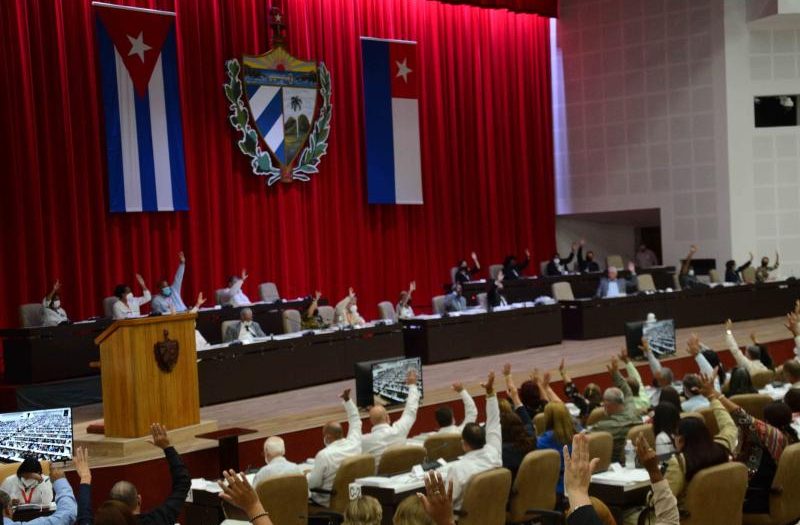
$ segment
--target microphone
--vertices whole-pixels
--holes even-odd
[[[439,452],[445,449],[450,446],[450,443],[445,442],[433,448],[432,452],[428,452],[426,447],[426,455],[421,465],[423,470],[426,471],[433,470],[440,467],[442,465],[436,460],[431,460],[430,457],[431,453],[435,456]]]

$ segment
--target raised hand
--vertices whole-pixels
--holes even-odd
[[[59,291],[61,287],[60,279],[56,279],[52,289],[52,293],[55,293]]]
[[[487,382],[481,383],[481,387],[485,390],[487,396],[490,396],[494,394],[494,388],[495,372],[491,371],[487,376]]]
[[[800,329],[798,328],[798,324],[800,321],[800,316],[794,312],[787,314],[787,320],[784,326],[792,333],[795,338],[800,334]]]
[[[406,378],[406,384],[409,385],[416,385],[418,380],[417,372],[414,368],[408,370]]]
[[[576,251],[578,247],[578,243],[577,242],[573,242],[571,246],[571,251],[574,252]]]
[[[178,253],[180,263],[184,264],[186,261],[186,259],[183,251],[180,251],[179,254]]]
[[[727,319],[725,323],[725,330],[728,332],[732,331],[733,327],[733,323],[732,323],[731,319]]]
[[[570,454],[568,446],[563,447],[565,489],[569,496],[570,505],[573,510],[581,505],[591,504],[588,493],[591,476],[599,462],[599,458],[590,459],[588,437],[582,433],[578,433],[573,436],[572,454]]]
[[[255,491],[252,487],[243,473],[237,473],[231,469],[222,473],[225,481],[220,480],[218,483],[222,491],[219,495],[225,501],[245,511],[250,519],[264,512],[264,510]]]
[[[356,294],[355,293],[353,288],[352,286],[348,288],[348,297],[352,299],[353,298],[354,298]]]
[[[345,402],[347,402],[350,400],[351,388],[345,388],[339,397]]]
[[[529,248],[526,248],[524,252],[527,258],[529,259],[531,255],[530,250]]]
[[[416,282],[412,280],[409,286],[409,291],[410,293],[415,291],[416,289]]]
[[[136,272],[135,277],[136,281],[139,283],[142,288],[143,289],[147,289],[144,278],[139,274],[137,273]]]
[[[701,382],[700,393],[705,397],[709,399],[715,398],[718,394],[715,389],[714,385],[719,373],[719,368],[715,366],[713,373],[710,375],[701,374]]]
[[[503,366],[503,374],[504,376],[508,376],[511,375],[511,364],[509,363],[505,363]]]
[[[749,335],[750,339],[754,345],[758,345],[759,344],[758,341],[755,331],[752,331]]]
[[[627,270],[631,273],[635,273],[635,264],[633,261],[629,261],[627,265]]]
[[[464,385],[460,382],[456,382],[451,385],[452,388],[455,392],[460,394],[464,389]]]
[[[619,359],[627,365],[630,361],[630,357],[628,353],[628,351],[626,347],[622,347],[619,355]]]
[[[697,252],[698,251],[698,247],[694,244],[690,246],[690,253],[693,254]]]
[[[660,482],[663,477],[660,470],[658,458],[655,451],[651,448],[649,444],[642,434],[639,435],[635,443],[637,456],[640,464],[647,470],[650,475],[651,481],[653,483]]]
[[[51,464],[49,475],[50,481],[54,482],[60,479],[64,479],[65,477],[63,468],[55,466]]]
[[[641,340],[641,344],[639,348],[643,353],[648,354],[652,351],[650,347],[649,342],[644,336]]]
[[[749,261],[751,261],[751,263],[754,258],[754,256],[752,252],[749,252]]]
[[[558,369],[560,374],[562,377],[566,375],[566,371],[565,358],[562,358],[559,365]]]
[[[202,292],[201,291],[198,295],[195,305],[195,308],[199,308],[206,302],[206,298],[204,296]]]
[[[551,380],[551,375],[549,371],[545,372],[544,373],[542,379],[542,383],[541,381],[542,386],[546,386],[550,384]]]
[[[529,376],[531,381],[535,384],[538,385],[541,383],[540,372],[538,368],[534,368],[533,372]]]
[[[453,510],[453,481],[449,480],[446,486],[443,478],[441,474],[435,470],[431,470],[424,477],[426,494],[417,493],[417,497],[421,500],[424,510],[436,525],[454,525]]]
[[[793,313],[798,316],[800,316],[800,299],[797,299],[795,303],[794,310],[794,312]]]
[[[692,333],[687,342],[687,351],[692,357],[696,357],[700,353],[701,349],[701,345],[699,337],[696,333]]]
[[[241,273],[241,280],[244,281],[249,277],[249,273],[248,275],[246,268],[242,268]]]
[[[607,365],[607,369],[609,373],[613,373],[618,371],[619,369],[619,364],[618,359],[616,355],[612,355],[609,365]]]
[[[152,444],[162,449],[162,450],[167,448],[171,446],[171,444],[167,434],[166,428],[162,425],[158,423],[153,423],[151,426]]]
[[[80,479],[80,484],[91,484],[92,478],[89,463],[89,456],[88,449],[82,447],[78,447],[73,458],[73,462]]]
[[[472,251],[470,255],[472,260],[475,261],[477,261],[477,256],[475,251]]]

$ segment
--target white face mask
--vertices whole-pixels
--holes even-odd
[[[134,298],[134,295],[131,293],[129,293],[125,296],[126,302],[132,302]]]
[[[60,308],[61,304],[60,300],[56,300],[52,302],[52,305],[53,309],[57,309],[56,310]]]
[[[29,489],[34,487],[38,485],[39,482],[35,479],[30,479],[20,478],[20,481],[22,485],[25,489]]]
[[[350,308],[350,312],[354,314],[357,313],[358,310],[357,305],[351,305]]]
[[[694,276],[695,274],[694,270],[692,269],[690,269],[688,273],[689,276]]]
[[[553,261],[556,265],[560,264],[560,258],[554,258]]]

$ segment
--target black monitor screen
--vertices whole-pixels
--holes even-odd
[[[15,461],[21,461],[28,457],[34,457],[40,460],[63,461],[71,459],[73,455],[73,433],[72,414],[70,408],[51,409],[0,414],[0,459]]]
[[[634,322],[626,323],[625,329],[626,341],[626,346],[630,357],[635,358],[640,357],[642,354],[639,348],[642,338],[646,339],[654,354],[658,357],[675,354],[676,350],[676,340],[674,320],[661,320],[652,322]]]
[[[417,383],[421,396],[423,389],[423,383],[421,359],[417,358],[399,358],[357,363],[355,368],[357,399],[357,404],[362,407],[377,405],[387,406],[405,403],[408,393],[406,378],[408,371],[413,368],[417,373]]]

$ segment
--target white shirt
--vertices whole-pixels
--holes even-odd
[[[50,302],[46,296],[42,303],[43,308],[42,315],[43,326],[56,326],[65,321],[69,321],[67,315],[64,309],[60,307],[56,309],[53,309],[49,307]]]
[[[439,435],[446,434],[461,434],[465,425],[476,421],[478,414],[477,408],[472,398],[465,388],[460,392],[460,396],[464,405],[465,415],[464,419],[460,425],[455,425],[455,424],[445,427],[441,427],[435,434]]]
[[[140,306],[146,304],[152,299],[149,290],[144,289],[142,297],[133,297],[127,305],[121,300],[116,301],[113,305],[113,319],[117,320],[129,318],[140,317]]]
[[[196,349],[203,349],[209,346],[209,344],[207,341],[200,332],[196,329],[195,328]]]
[[[370,433],[363,435],[362,442],[362,450],[364,454],[369,454],[375,457],[377,467],[381,457],[384,452],[389,446],[405,442],[410,431],[416,419],[420,396],[418,388],[416,384],[411,384],[408,389],[408,397],[401,417],[391,425],[384,423],[373,426]]]
[[[681,403],[681,410],[684,412],[691,412],[696,411],[700,409],[709,407],[710,404],[707,398],[702,395],[698,394],[691,397],[687,399]]]
[[[398,304],[397,311],[397,317],[400,319],[408,319],[414,317],[414,312],[412,308],[408,305],[402,306]]]
[[[732,333],[726,333],[726,342],[731,353],[734,357],[737,363],[737,365],[747,370],[751,376],[756,372],[769,370],[760,360],[752,360],[746,357],[741,351]]]
[[[674,445],[669,435],[662,431],[656,436],[655,443],[655,450],[656,454],[660,459],[671,455],[675,453]]]
[[[486,445],[481,449],[468,452],[458,460],[450,463],[440,469],[447,481],[453,480],[453,499],[454,509],[459,510],[462,504],[464,491],[469,482],[474,475],[502,466],[502,443],[499,408],[497,397],[494,395],[487,398],[486,405],[487,420],[485,428],[486,432]]]
[[[289,461],[284,456],[280,456],[273,459],[256,473],[252,485],[255,488],[262,482],[268,479],[280,476],[302,474],[303,472],[297,464]]]
[[[617,280],[609,280],[607,287],[607,293],[605,297],[611,298],[620,296],[619,285]]]
[[[21,480],[14,474],[7,477],[0,486],[0,489],[8,494],[12,500],[18,500],[19,504],[29,504],[49,505],[53,500],[53,489],[51,481],[47,476],[44,476],[44,481],[32,488],[26,490]],[[33,483],[29,480],[28,483]]]
[[[238,341],[248,342],[253,341],[254,337],[249,329],[251,325],[244,322],[240,323],[240,328],[238,336]]]
[[[307,475],[309,489],[319,488],[331,491],[340,464],[348,458],[362,453],[361,441],[362,436],[361,429],[362,423],[356,406],[352,399],[343,404],[347,413],[349,429],[346,437],[329,444],[317,453],[312,470]],[[311,499],[316,503],[323,506],[328,506],[330,499],[330,494],[311,493]]]
[[[250,305],[252,304],[248,297],[241,291],[242,286],[244,281],[238,278],[233,285],[223,290],[223,298],[224,304],[229,304],[235,307]]]

